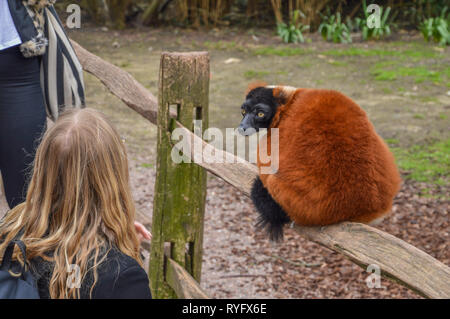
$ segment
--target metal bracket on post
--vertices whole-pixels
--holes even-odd
[[[177,164],[172,160],[171,155],[173,144],[171,137],[177,121],[190,130],[194,128],[194,120],[201,120],[202,126],[201,134],[208,128],[209,76],[209,56],[207,52],[194,52],[190,53],[162,53],[161,59],[159,83],[158,136],[156,177],[153,214],[151,250],[149,272],[152,293],[155,298],[176,298],[175,293],[166,282],[167,256],[189,272],[196,281],[200,282],[201,272],[204,216],[206,193],[206,171],[201,167],[193,163],[181,163]],[[171,110],[171,106],[176,106],[176,119],[172,117],[175,110]]]

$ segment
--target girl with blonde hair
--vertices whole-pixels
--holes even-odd
[[[135,209],[129,185],[128,163],[125,147],[118,133],[101,113],[92,109],[72,109],[63,113],[55,124],[45,134],[37,150],[32,174],[25,202],[17,206],[8,213],[0,223],[0,259],[9,242],[17,237],[24,242],[31,272],[36,276],[40,298],[151,298],[148,278],[142,266],[138,231],[149,239],[149,235],[140,224],[134,224]],[[12,259],[24,263],[17,249]]]

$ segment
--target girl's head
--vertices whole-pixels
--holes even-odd
[[[125,147],[118,133],[101,113],[92,109],[72,109],[63,113],[53,126],[46,132],[36,153],[33,171],[26,198],[26,202],[13,209],[0,224],[0,237],[5,239],[0,246],[0,253],[4,250],[6,244],[23,228],[22,239],[27,246],[28,258],[40,257],[53,261],[55,266],[49,287],[52,298],[78,297],[79,290],[67,287],[66,282],[69,275],[69,265],[75,264],[80,267],[82,279],[90,268],[101,263],[105,250],[112,246],[139,261],[139,244],[134,227],[135,209],[129,185],[128,165]],[[94,272],[94,282],[98,275]]]

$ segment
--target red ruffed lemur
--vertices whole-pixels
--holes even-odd
[[[250,87],[245,101],[241,107],[243,118],[238,129],[241,134],[249,135],[262,128],[267,128],[267,134],[260,140],[258,148],[267,147],[266,152],[270,154],[271,136],[271,128],[278,128],[278,171],[272,174],[261,174],[261,167],[270,164],[262,163],[258,152],[259,177],[255,180],[251,192],[251,198],[259,214],[257,226],[267,231],[271,240],[280,241],[283,236],[283,226],[291,221],[303,226],[321,226],[346,221],[369,223],[381,218],[390,211],[394,197],[399,189],[401,180],[392,154],[383,140],[376,132],[363,109],[348,97],[336,91],[319,89],[298,89],[280,86],[258,86]]]

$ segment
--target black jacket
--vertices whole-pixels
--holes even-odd
[[[92,299],[151,299],[148,276],[143,268],[131,257],[124,254],[113,247],[109,252],[104,262],[99,265],[97,270],[98,274],[97,284],[93,288]],[[31,261],[31,270],[37,281],[40,297],[43,299],[49,299],[50,297],[48,288],[53,269],[52,263],[44,261],[40,257]],[[90,299],[90,290],[93,280],[93,276],[92,272],[88,272],[85,279],[81,282],[80,299]]]
[[[81,108],[85,107],[85,92],[82,67],[79,61],[61,22],[53,6],[54,0],[7,0],[10,12],[17,31],[21,39],[20,50],[23,56],[27,58],[40,57],[41,76],[41,85],[43,89],[44,99],[47,115],[54,121],[58,118],[63,109],[68,107]],[[53,86],[53,78],[58,82]]]
[[[20,46],[20,50],[25,57],[39,56],[44,54],[46,49],[47,41],[44,36],[44,25],[45,21],[43,8],[55,1],[48,0],[32,1],[28,0],[24,1],[11,0],[7,0],[10,12],[17,31],[21,39],[22,43]]]

